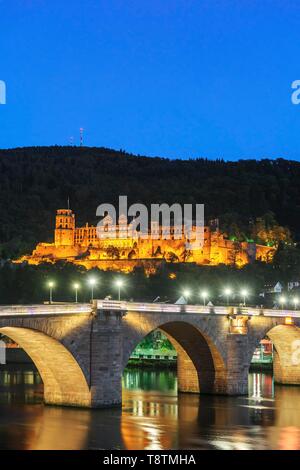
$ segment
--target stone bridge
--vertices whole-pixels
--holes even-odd
[[[134,349],[145,336],[157,329],[161,329],[178,351],[178,392],[239,395],[248,393],[248,373],[253,354],[261,339],[268,335],[274,346],[274,368],[275,382],[283,384],[300,384],[300,312],[256,309],[251,308],[184,306],[164,304],[131,303],[96,300],[91,304],[48,304],[28,306],[0,306],[0,333],[12,339],[24,349],[36,365],[44,384],[44,399],[47,404],[71,406],[96,407],[119,405],[122,399],[122,374]]]

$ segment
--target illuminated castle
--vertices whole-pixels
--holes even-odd
[[[217,227],[213,228],[209,226],[204,227],[204,243],[199,249],[188,251],[186,247],[186,239],[184,233],[177,239],[175,234],[178,227],[171,227],[171,235],[168,239],[164,239],[166,227],[156,225],[157,237],[144,239],[139,231],[133,230],[129,232],[127,218],[121,214],[118,225],[108,225],[105,229],[106,234],[97,233],[97,227],[88,225],[78,228],[75,223],[75,215],[71,209],[59,209],[57,212],[54,239],[54,243],[39,243],[31,255],[26,255],[15,262],[19,263],[25,261],[32,265],[47,262],[53,263],[59,260],[71,262],[78,265],[82,265],[89,269],[96,267],[105,270],[111,270],[129,272],[138,266],[142,266],[147,273],[155,272],[162,262],[191,262],[201,265],[231,264],[240,267],[255,260],[259,260],[268,262],[272,260],[275,249],[271,247],[256,244],[252,242],[239,242],[227,239]]]

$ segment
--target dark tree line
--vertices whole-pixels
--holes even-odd
[[[274,284],[279,280],[286,286],[288,281],[300,279],[300,256],[293,248],[278,251],[273,264],[268,264],[257,262],[239,269],[232,266],[221,265],[215,266],[197,266],[193,264],[164,263],[155,275],[145,277],[143,269],[137,268],[133,273],[125,274],[95,269],[87,272],[85,268],[66,263],[46,264],[37,266],[19,265],[6,262],[0,266],[0,304],[21,304],[40,303],[49,299],[48,281],[55,282],[53,297],[54,301],[75,301],[74,283],[80,283],[79,302],[89,302],[92,294],[87,280],[92,276],[99,280],[95,292],[95,297],[100,298],[110,296],[114,299],[118,299],[118,290],[115,283],[117,279],[122,278],[125,284],[122,290],[122,299],[152,302],[158,295],[161,301],[175,302],[182,294],[185,289],[189,289],[193,294],[190,300],[194,303],[201,303],[202,299],[199,295],[202,289],[209,291],[209,298],[216,304],[224,304],[225,300],[222,296],[225,287],[230,286],[236,294],[234,301],[237,305],[241,300],[239,294],[242,288],[246,287],[251,294],[250,298],[251,304],[260,305],[265,301],[258,295],[266,284]]]

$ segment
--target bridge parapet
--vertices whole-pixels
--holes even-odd
[[[99,299],[93,301],[93,303],[49,303],[30,305],[8,305],[0,306],[0,316],[29,315],[51,315],[86,314],[94,311],[103,312],[107,311],[114,312],[131,312],[169,314],[201,314],[206,315],[213,314],[217,315],[244,316],[287,317],[296,318],[300,318],[300,311],[281,309],[266,309],[259,307],[227,306],[221,306],[183,305],[164,303],[131,302]]]
[[[184,313],[197,314],[235,315],[259,316],[276,317],[289,317],[300,318],[300,311],[296,310],[278,309],[266,309],[262,307],[240,306],[214,306],[190,305],[188,304],[184,305],[164,303],[131,302],[123,301],[102,300],[94,300],[97,310],[103,311],[107,310],[140,312],[149,313],[165,313],[180,314]]]
[[[55,303],[51,304],[47,303],[48,304],[22,305],[8,305],[0,306],[0,317],[5,316],[28,316],[47,315],[49,316],[62,315],[87,314],[92,312],[92,308],[91,304],[85,303],[86,304],[66,303]]]

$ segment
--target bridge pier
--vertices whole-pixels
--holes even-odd
[[[248,336],[245,334],[228,334],[226,348],[227,346],[226,383],[226,395],[244,395],[248,394],[248,374],[249,370],[248,355]]]
[[[91,400],[90,407],[95,408],[121,405],[122,399],[122,350],[123,346],[122,335],[121,320],[122,316],[120,312],[109,311],[96,316],[92,321],[90,344],[90,388]]]

